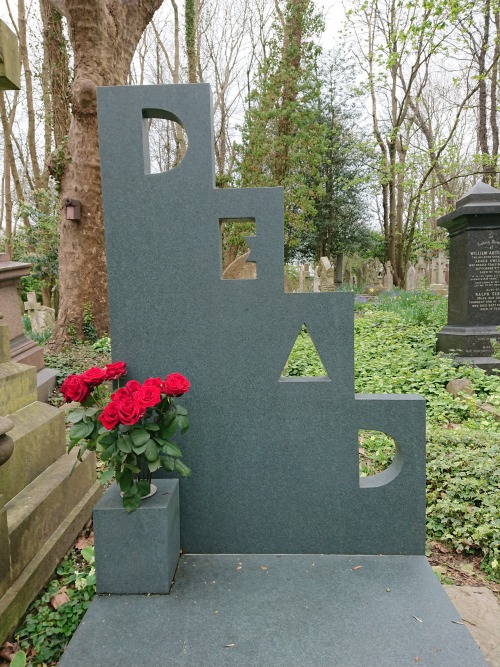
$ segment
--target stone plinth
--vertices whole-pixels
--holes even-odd
[[[457,210],[439,219],[438,224],[447,229],[450,235],[450,260],[448,322],[438,335],[438,350],[456,354],[458,361],[465,360],[490,371],[494,368],[500,368],[500,360],[492,358],[491,339],[499,339],[500,313],[500,191],[480,182],[457,202]]]
[[[11,261],[8,255],[4,253],[0,255],[0,301],[4,318],[3,323],[9,327],[10,337],[11,354],[13,361],[32,365],[36,367],[37,371],[44,367],[43,351],[35,342],[25,336],[23,329],[21,303],[19,292],[20,278],[29,274],[32,264]]]
[[[94,524],[97,592],[109,594],[165,594],[169,592],[179,557],[180,549],[179,494],[178,480],[154,480],[158,489],[155,495],[142,501],[138,509],[129,514],[124,510],[118,486],[114,483],[94,509]]]
[[[36,368],[36,386],[39,400],[46,401],[55,385],[56,370],[44,368],[44,356],[42,348],[34,341],[25,335],[22,320],[22,306],[19,294],[19,282],[21,277],[28,275],[31,267],[30,263],[15,262],[11,261],[9,255],[0,252],[0,302],[4,316],[3,323],[8,326],[10,335],[10,346],[12,361],[18,363],[27,364]]]

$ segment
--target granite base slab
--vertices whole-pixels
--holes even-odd
[[[188,555],[182,556],[170,596],[97,596],[59,663],[59,667],[127,667],[168,665],[172,667],[401,667],[417,664],[421,667],[487,667],[484,658],[425,558],[420,556],[252,555]]]

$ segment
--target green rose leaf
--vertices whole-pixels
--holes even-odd
[[[129,440],[125,439],[123,436],[118,438],[117,443],[119,450],[124,453],[127,454],[132,452],[132,445]]]
[[[191,469],[180,460],[179,459],[175,459],[175,469],[181,476],[186,477],[190,477],[191,475]]]
[[[177,425],[178,425],[181,431],[181,433],[185,433],[188,430],[189,426],[189,421],[188,417],[182,415],[178,415],[176,418]]]
[[[113,478],[114,474],[114,469],[111,468],[102,472],[99,477],[99,482],[100,484],[104,484],[108,482]]]
[[[87,437],[91,434],[94,429],[94,425],[92,422],[86,423],[82,421],[75,424],[71,429],[69,435],[71,441],[77,442],[82,439]]]
[[[124,493],[129,492],[133,485],[133,476],[131,470],[126,468],[121,472],[116,474],[116,479],[120,487],[120,490]]]
[[[146,480],[139,480],[137,483],[137,487],[139,496],[142,497],[150,493],[150,483]]]
[[[168,425],[162,424],[160,427],[160,434],[161,438],[167,440],[174,435],[177,429],[177,423],[174,418]]]
[[[66,420],[66,421],[73,424],[78,422],[82,420],[85,415],[85,413],[84,409],[80,408],[76,408],[71,410],[67,413]]]
[[[158,431],[160,428],[159,424],[155,423],[148,423],[143,426],[149,431]]]
[[[168,455],[174,457],[182,457],[182,452],[180,448],[174,443],[169,442],[165,442],[164,446],[163,447],[163,451]]]
[[[131,496],[125,496],[124,494],[123,501],[123,506],[127,513],[130,513],[136,510],[139,506],[141,501],[141,497],[139,493]]]
[[[150,439],[150,435],[148,431],[143,428],[132,429],[131,434],[130,434],[134,445],[138,447],[144,444]]]
[[[154,441],[150,439],[146,444],[146,448],[144,453],[146,458],[149,462],[153,462],[157,460],[159,456],[159,451],[158,447]]]
[[[115,443],[116,442],[117,436],[116,435],[112,433],[106,432],[106,434],[104,435],[100,435],[98,439],[98,443],[105,446],[111,445]]]
[[[175,461],[172,457],[166,456],[161,456],[160,459],[160,464],[163,470],[167,472],[173,472],[175,468]]]
[[[110,459],[113,455],[115,452],[115,446],[113,443],[113,445],[105,449],[99,456],[102,461],[106,461]]]
[[[187,416],[188,412],[186,407],[182,406],[176,406],[177,415],[186,416]]]
[[[161,466],[161,462],[159,458],[157,460],[150,462],[148,462],[148,468],[150,472],[154,472],[160,468]]]
[[[144,444],[140,446],[135,446],[135,444],[132,448],[134,453],[138,455],[139,455],[143,454],[146,448],[147,444],[148,443],[144,443]]]

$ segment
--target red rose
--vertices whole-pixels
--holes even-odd
[[[143,417],[145,410],[139,407],[132,397],[128,397],[115,403],[118,407],[118,409],[120,422],[125,425],[133,425],[139,421]]]
[[[159,387],[152,385],[147,385],[146,383],[134,394],[133,399],[141,409],[146,409],[154,406],[161,401],[161,393]]]
[[[80,375],[80,376],[89,386],[94,387],[100,385],[106,378],[106,370],[96,367],[92,367]]]
[[[71,374],[65,379],[61,386],[61,393],[64,395],[66,402],[76,401],[79,402],[83,402],[90,394],[91,390],[87,384],[80,375]]]
[[[105,369],[106,375],[106,380],[115,380],[122,376],[126,374],[126,363],[122,361],[118,361],[110,364],[107,364]]]
[[[111,393],[111,400],[113,401],[117,401],[121,400],[125,398],[130,398],[130,394],[128,390],[124,387],[121,387],[116,390],[112,395]]]
[[[136,380],[131,380],[126,383],[125,387],[127,390],[129,394],[129,396],[132,396],[137,391],[141,388],[141,384]]]
[[[142,386],[149,386],[151,385],[157,387],[162,391],[163,387],[163,383],[162,378],[158,377],[156,378],[149,378],[145,380]]]
[[[108,404],[98,418],[106,429],[110,430],[118,425],[120,416],[119,411],[119,403],[115,401]]]
[[[178,373],[171,373],[165,380],[163,385],[163,389],[164,393],[170,396],[180,396],[188,392],[190,387],[190,383],[185,377]]]

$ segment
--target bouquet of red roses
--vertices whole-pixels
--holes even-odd
[[[107,381],[118,380],[126,374],[126,363],[119,361],[108,365],[104,369],[93,367],[81,374],[68,376],[61,386],[61,390],[67,402],[76,401],[81,405],[68,411],[67,420],[71,423],[69,451],[78,444],[79,448],[78,456],[80,460],[86,450],[94,451],[107,468],[100,474],[100,482],[105,483],[114,476],[121,489],[125,509],[130,512],[138,507],[142,498],[150,493],[152,473],[160,469],[170,472],[176,472],[187,478],[192,472],[181,460],[182,450],[172,440],[178,430],[183,434],[189,426],[186,408],[175,403],[174,398],[181,396],[189,390],[190,384],[186,378],[178,373],[173,373],[164,378],[149,378],[142,383],[132,379],[109,396],[105,389]]]

